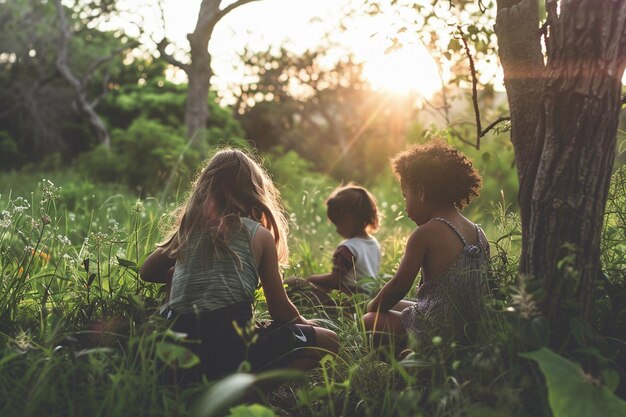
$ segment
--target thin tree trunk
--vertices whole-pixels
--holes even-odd
[[[199,131],[205,127],[209,116],[208,95],[212,73],[210,56],[208,52],[208,38],[198,38],[195,33],[189,35],[189,40],[191,47],[192,62],[187,66],[188,86],[185,116],[185,123],[187,134],[190,138]]]
[[[76,76],[68,64],[68,51],[71,40],[72,31],[66,17],[64,7],[61,0],[56,0],[56,6],[61,28],[61,42],[56,63],[56,67],[64,78],[72,87],[74,91],[77,105],[80,111],[87,116],[90,124],[95,131],[99,141],[106,146],[110,147],[110,136],[107,128],[104,122],[95,110],[95,104],[89,100],[88,95],[86,81]],[[93,66],[93,72],[98,67]],[[92,76],[89,72],[88,76]]]
[[[199,131],[205,127],[209,116],[208,96],[210,85],[210,80],[213,74],[211,66],[211,58],[208,48],[216,24],[225,16],[232,11],[241,6],[259,0],[237,0],[220,9],[221,0],[202,0],[195,29],[187,36],[190,46],[191,63],[187,64],[180,63],[165,53],[166,44],[165,40],[159,44],[159,50],[167,61],[182,68],[188,76],[188,89],[185,116],[185,123],[188,137],[192,137]]]

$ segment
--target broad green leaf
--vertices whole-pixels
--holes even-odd
[[[522,356],[536,361],[545,377],[548,391],[548,398],[554,417],[621,417],[626,416],[626,402],[617,397],[606,387],[590,376],[585,374],[580,365],[558,355],[546,348],[542,348],[537,351],[519,354]]]
[[[237,373],[229,376],[221,380],[211,387],[199,400],[194,409],[193,417],[211,417],[224,415],[226,410],[241,401],[249,390],[256,386],[257,388],[289,382],[299,379],[305,374],[301,371],[290,369],[280,369],[264,372],[257,375],[245,373]]]
[[[160,359],[170,367],[175,368],[190,368],[198,364],[201,360],[195,354],[185,347],[179,345],[166,342],[158,342],[156,349],[157,357]]]
[[[255,381],[254,375],[243,373],[237,373],[224,378],[214,385],[200,398],[194,416],[199,417],[211,417],[223,415],[223,412],[243,398],[246,393],[253,385]]]
[[[135,262],[130,260],[124,259],[118,256],[117,259],[120,266],[126,267],[135,271],[137,271],[139,270],[138,266]]]
[[[255,382],[259,384],[264,383],[268,383],[277,384],[291,382],[298,380],[305,376],[305,373],[302,371],[294,369],[284,368],[286,369],[278,369],[266,371],[256,375]]]
[[[262,405],[258,404],[252,404],[250,405],[243,405],[237,406],[231,409],[229,415],[226,417],[276,417],[276,414],[270,409]]]
[[[604,382],[604,383],[611,392],[614,392],[617,388],[619,384],[620,377],[618,372],[614,370],[609,369],[602,372],[602,378]]]

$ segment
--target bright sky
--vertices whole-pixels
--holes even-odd
[[[324,34],[330,31],[336,33],[339,22],[351,0],[264,0],[244,5],[227,15],[217,26],[209,46],[213,59],[213,68],[216,74],[213,84],[218,88],[224,88],[228,83],[240,79],[242,74],[233,69],[233,62],[237,60],[237,54],[246,45],[253,50],[265,49],[269,45],[285,44],[294,51],[302,51],[319,43]],[[385,56],[384,52],[390,44],[387,33],[390,25],[388,20],[378,18],[351,22],[351,30],[336,39],[353,51],[357,59],[365,61],[365,74],[375,88],[383,88],[399,93],[412,89],[430,97],[440,86],[436,66],[423,47],[418,45],[408,45],[400,51]],[[186,34],[194,29],[201,0],[165,0],[166,31],[169,38],[180,45],[186,45]]]
[[[253,50],[266,49],[268,45],[284,45],[297,52],[317,45],[326,33],[332,32],[335,40],[346,45],[354,54],[356,58],[365,62],[365,75],[375,87],[398,93],[409,91],[417,91],[427,98],[440,88],[440,81],[435,64],[422,44],[406,44],[402,50],[386,55],[385,51],[390,44],[388,37],[396,33],[393,26],[395,22],[384,16],[351,20],[349,30],[341,34],[337,29],[340,20],[350,4],[361,4],[354,0],[260,0],[237,8],[218,23],[209,46],[213,59],[212,65],[216,75],[212,82],[217,89],[225,89],[227,85],[241,79],[243,73],[232,66],[238,61],[237,55],[246,46]],[[164,0],[167,37],[181,47],[187,47],[186,35],[194,29],[201,0]],[[492,69],[483,67],[479,69],[482,74],[490,71],[496,74],[496,88],[501,88],[502,75],[495,65]],[[156,28],[160,24],[157,19],[146,17],[146,23],[156,20]],[[137,4],[132,0],[126,0],[132,5]],[[626,74],[622,81],[626,82]]]

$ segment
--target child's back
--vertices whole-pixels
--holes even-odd
[[[192,233],[190,245],[176,264],[172,281],[172,287],[169,305],[173,310],[182,313],[200,310],[207,311],[215,310],[232,304],[246,302],[250,304],[254,299],[255,291],[259,283],[257,268],[250,244],[260,224],[252,219],[240,217],[241,225],[233,234],[229,241],[229,247],[233,254],[216,254],[209,262],[202,260],[201,253],[211,249],[212,243],[212,237],[197,230]]]
[[[480,319],[482,299],[485,289],[484,275],[489,263],[489,247],[484,233],[480,227],[468,221],[463,222],[471,225],[464,224],[465,236],[448,220],[441,218],[434,218],[428,224],[437,238],[437,242],[430,247],[430,256],[424,263],[422,279],[418,288],[416,305],[402,310],[401,319],[404,327],[420,337],[436,334],[448,338],[463,339],[468,330],[464,327],[468,323],[475,323]]]
[[[480,320],[484,300],[482,296],[486,288],[486,274],[489,261],[489,246],[482,230],[459,212],[477,195],[482,181],[466,156],[442,142],[436,141],[426,145],[415,145],[393,158],[393,168],[398,177],[405,202],[407,215],[417,226],[407,241],[405,253],[394,276],[368,305],[364,321],[367,329],[401,335],[411,333],[419,338],[431,336],[442,336],[449,340],[466,341],[475,337],[475,326]],[[401,299],[410,291],[420,270],[422,271],[422,280],[418,286],[416,302]]]
[[[302,317],[286,295],[282,282],[278,261],[287,261],[288,251],[286,243],[287,225],[277,190],[261,166],[246,154],[237,150],[223,150],[216,153],[199,175],[186,202],[177,211],[178,215],[170,237],[145,260],[140,272],[142,279],[162,283],[173,268],[172,286],[168,317],[173,320],[173,329],[186,335],[195,342],[188,345],[201,359],[200,366],[192,369],[191,379],[199,380],[198,371],[209,377],[217,377],[236,370],[242,361],[248,360],[255,371],[265,367],[288,366],[307,368],[315,366],[324,353],[337,351],[337,339],[334,332],[319,327]],[[252,308],[256,289],[260,281],[263,288],[268,311],[274,322],[271,332],[254,328]],[[235,326],[252,330],[244,333]]]
[[[347,249],[349,253],[344,253],[340,255],[343,259],[343,271],[342,284],[353,291],[357,289],[358,281],[363,278],[373,277],[377,277],[379,273],[381,260],[380,245],[378,241],[375,237],[370,235],[365,237],[352,237],[341,242],[335,255],[336,257],[342,247]],[[338,260],[334,260],[334,267],[337,267]]]

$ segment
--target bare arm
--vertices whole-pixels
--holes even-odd
[[[280,322],[308,323],[305,319],[301,317],[296,307],[292,304],[287,295],[283,284],[279,270],[277,252],[273,236],[269,231],[263,227],[259,227],[253,239],[253,248],[261,251],[260,262],[258,268],[261,284],[264,291],[269,313],[273,320]]]
[[[339,272],[335,271],[331,271],[330,273],[314,275],[307,278],[308,281],[316,285],[329,289],[340,289],[342,276]]]
[[[401,300],[410,290],[423,263],[424,256],[426,252],[426,245],[425,240],[418,228],[410,237],[407,242],[406,250],[396,273],[393,278],[389,280],[367,307],[367,312],[388,311]]]
[[[333,255],[333,267],[330,273],[314,275],[308,278],[308,281],[314,284],[329,290],[341,288],[342,281],[344,276],[354,270],[355,258],[351,251],[345,245],[340,245],[335,251]]]
[[[175,264],[175,259],[169,257],[161,248],[158,248],[150,254],[141,267],[140,272],[140,276],[142,280],[150,282],[163,283],[171,282],[171,278],[173,273],[173,268]]]

